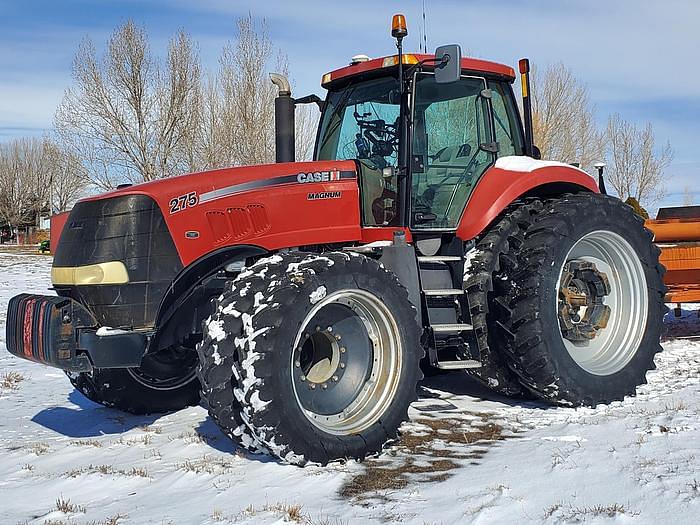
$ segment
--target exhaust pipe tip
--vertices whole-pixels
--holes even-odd
[[[291,87],[287,77],[281,74],[275,73],[270,73],[269,76],[272,83],[277,87],[279,92],[279,96],[291,96]]]

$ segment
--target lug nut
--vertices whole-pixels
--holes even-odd
[[[300,367],[300,361],[295,361],[295,367]]]
[[[346,363],[341,362],[339,366],[340,366],[341,369],[344,369],[346,365],[344,364]]]
[[[337,341],[341,340],[341,336],[338,334],[336,334],[335,338],[337,339],[335,340],[339,340]]]
[[[312,383],[309,385],[310,389],[314,390],[316,388],[316,384]]]
[[[346,352],[346,348],[345,347],[341,347],[340,350],[341,353],[345,353]]]
[[[306,376],[305,375],[301,375],[300,378],[301,381],[305,381],[306,380]]]
[[[323,385],[322,383],[322,389],[324,389],[324,390],[328,388],[328,385],[324,383]]]
[[[332,375],[332,380],[336,382],[338,381],[338,377],[339,376],[335,375],[333,377]]]
[[[328,332],[332,332],[332,326],[328,326],[327,329]]]
[[[321,329],[321,328],[320,326],[316,326],[316,330],[318,333]]]

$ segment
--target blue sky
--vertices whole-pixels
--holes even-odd
[[[648,121],[654,125],[658,142],[670,141],[675,151],[665,204],[681,204],[683,189],[689,187],[700,204],[700,35],[700,3],[696,0],[482,0],[426,0],[428,49],[444,43],[458,43],[472,55],[514,65],[524,55],[540,66],[563,61],[588,85],[601,124],[612,111],[641,125]],[[357,0],[350,2],[310,1],[182,0],[110,0],[18,1],[0,0],[0,142],[18,136],[39,134],[51,126],[54,110],[70,80],[71,61],[81,39],[88,34],[98,46],[104,43],[115,26],[130,18],[147,28],[155,53],[163,52],[168,37],[182,27],[198,42],[204,66],[214,70],[222,46],[234,36],[235,19],[249,13],[266,20],[272,40],[288,55],[297,96],[313,92],[323,95],[319,82],[322,73],[345,64],[357,52],[379,57],[395,50],[389,31],[391,14],[403,11],[410,25],[405,48],[417,51],[423,1]]]

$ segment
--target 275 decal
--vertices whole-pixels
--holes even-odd
[[[169,201],[170,215],[180,211],[196,206],[198,203],[198,197],[196,192],[191,192],[174,198]]]

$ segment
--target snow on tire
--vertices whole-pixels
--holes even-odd
[[[222,389],[233,393],[228,406],[216,400],[209,402],[209,411],[228,434],[234,433],[240,419],[258,446],[287,462],[302,465],[308,462],[323,464],[345,458],[361,458],[380,451],[387,442],[396,438],[399,425],[407,419],[407,409],[416,396],[417,383],[422,377],[419,366],[423,352],[420,342],[420,330],[406,290],[394,275],[376,261],[358,254],[333,252],[320,255],[292,253],[262,259],[242,273],[219,298],[215,314],[205,329],[207,338],[217,340],[218,365],[213,357],[202,360],[202,376],[219,379],[207,382],[206,397],[218,397]],[[239,413],[233,429],[226,425],[232,422],[217,415],[222,411]]]

